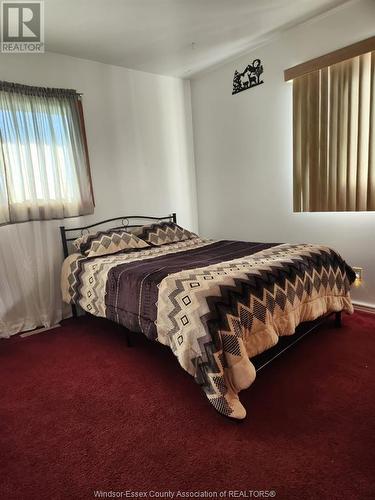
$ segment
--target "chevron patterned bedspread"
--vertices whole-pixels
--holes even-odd
[[[312,320],[330,311],[353,311],[349,289],[355,277],[354,272],[335,251],[327,247],[308,244],[270,244],[233,241],[214,241],[197,238],[155,248],[88,259],[78,254],[70,255],[63,264],[62,287],[64,301],[78,304],[89,313],[112,320],[135,332],[141,332],[148,337],[170,347],[182,367],[194,377],[213,406],[221,413],[232,418],[243,419],[247,412],[238,398],[239,392],[251,385],[255,378],[255,370],[250,358],[277,344],[279,336],[292,334],[300,322]]]

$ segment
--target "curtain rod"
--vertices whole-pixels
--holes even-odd
[[[58,96],[58,97],[65,96],[75,96],[79,98],[83,96],[83,92],[78,92],[74,89],[70,89],[58,88],[34,86],[31,85],[5,81],[0,81],[0,90],[7,92],[14,92],[22,94],[33,95]]]

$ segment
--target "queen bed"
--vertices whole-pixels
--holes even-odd
[[[214,241],[200,237],[176,225],[176,214],[165,217],[124,217],[112,219],[81,228],[61,229],[65,258],[62,270],[61,286],[64,300],[95,316],[107,318],[166,346],[172,350],[182,368],[192,375],[203,390],[210,403],[223,415],[236,419],[243,419],[247,414],[239,398],[239,392],[251,385],[255,378],[256,372],[252,359],[277,345],[279,337],[292,335],[301,323],[315,320],[331,313],[353,312],[349,289],[355,278],[354,272],[335,251],[325,246],[306,244],[257,243],[226,240]],[[120,222],[121,226],[92,234],[93,227]],[[70,254],[69,245],[74,240],[76,250]]]

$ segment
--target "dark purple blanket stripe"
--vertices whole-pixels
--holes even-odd
[[[163,279],[170,274],[190,269],[194,269],[247,256],[277,245],[276,243],[257,243],[223,240],[206,246],[152,258],[146,260],[127,263],[116,266],[109,271],[106,287],[106,314],[107,318],[120,323],[132,331],[142,331],[148,338],[156,338],[155,322],[157,315],[158,286]]]

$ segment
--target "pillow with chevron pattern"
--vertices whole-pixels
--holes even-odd
[[[197,238],[197,235],[181,227],[173,222],[162,222],[158,223],[147,225],[135,229],[132,233],[152,246],[159,246],[163,245],[187,240]]]
[[[88,257],[94,257],[107,255],[125,251],[131,251],[137,249],[149,247],[149,246],[144,240],[140,239],[135,235],[121,229],[112,229],[114,230],[103,231],[92,234],[87,234],[82,236],[74,241],[73,244],[82,254]]]

